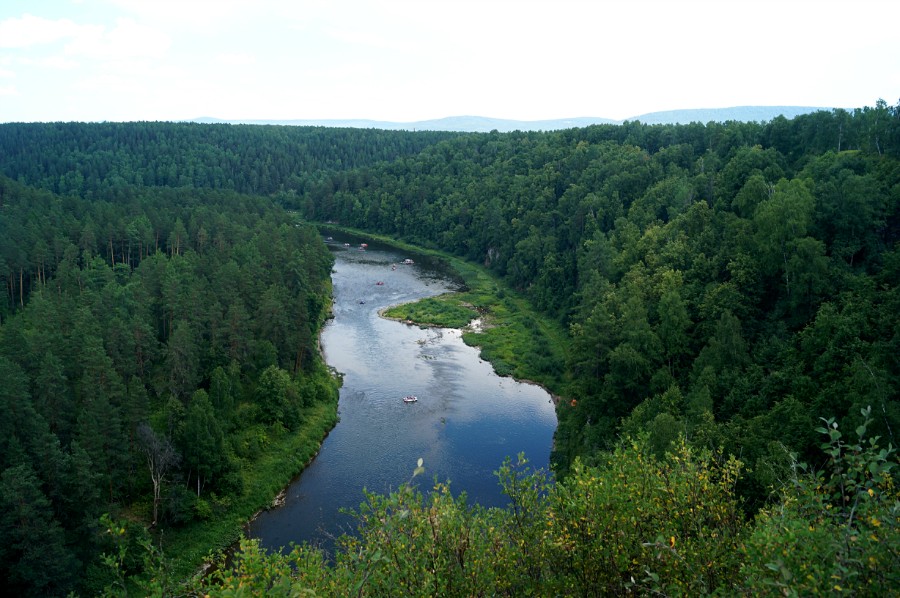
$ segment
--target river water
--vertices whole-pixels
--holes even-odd
[[[460,288],[439,263],[372,242],[362,251],[358,239],[333,233],[334,239],[327,241],[336,258],[333,274],[334,317],[324,328],[321,339],[327,363],[344,375],[339,402],[340,421],[325,440],[318,455],[288,489],[284,506],[264,512],[249,525],[248,533],[268,549],[275,550],[304,541],[330,549],[337,534],[354,531],[354,520],[341,509],[357,509],[364,500],[363,488],[383,494],[410,480],[419,458],[424,460],[425,474],[414,479],[423,491],[429,490],[436,475],[439,481],[450,481],[453,494],[465,491],[469,501],[492,507],[507,504],[493,473],[505,459],[523,451],[534,468],[548,469],[552,438],[556,425],[555,410],[547,392],[540,387],[497,376],[489,363],[480,359],[476,348],[465,346],[458,330],[420,327],[381,318],[377,312],[386,307]],[[418,396],[418,402],[406,404],[401,399],[408,395]],[[415,258],[415,265],[402,265],[405,258]]]

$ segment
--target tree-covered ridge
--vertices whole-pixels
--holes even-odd
[[[818,416],[853,417],[867,404],[875,407],[877,431],[889,440],[900,426],[900,386],[897,247],[900,236],[900,110],[880,102],[875,108],[815,113],[787,121],[674,126],[600,126],[558,132],[470,135],[449,140],[391,164],[333,175],[332,183],[308,188],[297,206],[311,218],[333,220],[447,250],[487,265],[522,291],[544,312],[563,321],[570,331],[568,399],[560,409],[555,460],[563,472],[575,457],[611,447],[619,431],[648,429],[661,447],[681,432],[702,443],[742,455],[753,471],[744,490],[759,499],[785,463],[781,444],[810,458],[814,454],[811,432]]]
[[[320,171],[363,167],[417,153],[426,147],[457,134],[445,132],[425,131],[415,132],[368,129],[150,122],[110,123],[72,123],[0,123],[0,171],[17,180],[59,193],[101,198],[116,197],[135,187],[152,186],[227,189],[244,193],[267,194],[300,188],[307,178]]]
[[[331,257],[314,228],[303,226],[267,199],[220,191],[146,189],[127,202],[89,201],[72,196],[62,197],[1,179],[0,233],[5,294],[0,311],[0,509],[5,515],[0,538],[0,563],[7,589],[19,595],[59,595],[79,585],[89,595],[106,585],[98,554],[111,551],[99,518],[105,511],[142,524],[173,530],[192,521],[216,518],[244,495],[244,471],[283,430],[298,430],[318,403],[336,400],[335,384],[318,355],[317,335],[329,305]]]

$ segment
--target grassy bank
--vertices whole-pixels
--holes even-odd
[[[317,453],[324,438],[337,422],[337,392],[334,399],[317,403],[305,410],[300,428],[292,433],[277,427],[264,428],[265,449],[257,459],[243,467],[244,492],[238,497],[232,497],[227,501],[219,501],[213,506],[214,514],[210,519],[191,523],[183,527],[165,530],[160,537],[164,554],[171,567],[170,575],[175,579],[187,579],[197,572],[211,553],[231,548],[240,538],[248,521],[258,512],[271,506],[275,497],[296,478]]]

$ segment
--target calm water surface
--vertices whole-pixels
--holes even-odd
[[[426,474],[415,479],[427,491],[435,475],[440,481],[450,480],[453,493],[466,492],[470,500],[489,507],[506,505],[493,473],[507,457],[523,452],[535,468],[547,469],[556,417],[549,395],[539,387],[496,376],[490,364],[479,359],[477,349],[465,346],[458,331],[450,329],[424,329],[379,317],[379,309],[456,289],[458,285],[435,265],[372,242],[364,252],[359,249],[359,240],[335,236],[329,243],[335,252],[334,283],[334,318],[326,326],[321,337],[327,363],[345,376],[339,402],[340,421],[321,446],[320,453],[288,490],[284,506],[264,513],[249,525],[249,534],[271,550],[306,541],[330,549],[333,537],[353,530],[353,518],[339,512],[343,508],[357,509],[364,500],[362,489],[386,493],[409,480],[419,458],[423,458]],[[418,402],[406,405],[401,398],[416,394]],[[415,265],[400,264],[408,256],[417,260]]]

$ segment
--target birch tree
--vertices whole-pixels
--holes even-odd
[[[138,428],[138,436],[141,447],[146,457],[153,487],[153,516],[151,526],[157,525],[163,483],[168,472],[178,464],[180,457],[167,438],[158,436],[147,423],[142,423]]]

